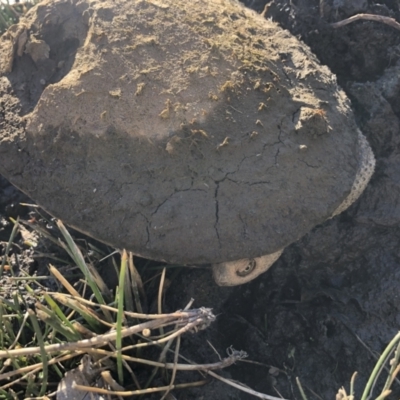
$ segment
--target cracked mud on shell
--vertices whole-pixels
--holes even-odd
[[[148,258],[175,263],[217,263],[274,253],[298,239],[331,216],[351,191],[359,162],[357,130],[348,100],[327,68],[321,66],[307,47],[275,24],[234,2],[222,0],[210,2],[204,9],[204,2],[166,1],[123,1],[107,2],[69,1],[63,3],[46,1],[29,13],[26,19],[3,36],[0,45],[3,75],[0,79],[1,122],[0,145],[0,171],[15,185],[25,192],[52,214],[74,227],[116,247],[124,247]]]

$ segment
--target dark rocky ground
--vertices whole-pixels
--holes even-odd
[[[261,392],[292,399],[301,399],[294,379],[299,376],[309,399],[332,399],[340,386],[348,387],[354,370],[359,373],[356,383],[358,398],[375,363],[375,356],[382,351],[400,327],[400,128],[400,31],[378,22],[359,21],[335,30],[329,24],[359,13],[369,13],[392,17],[400,22],[400,2],[396,0],[251,0],[245,4],[261,12],[267,2],[266,17],[271,18],[307,43],[323,64],[328,65],[338,78],[338,82],[352,100],[358,124],[370,142],[377,159],[376,171],[367,189],[357,203],[341,215],[317,227],[305,237],[287,248],[278,262],[265,274],[249,284],[234,288],[216,287],[208,270],[183,269],[177,275],[169,273],[170,285],[166,293],[165,306],[168,312],[181,308],[193,297],[197,306],[213,307],[218,319],[208,330],[186,336],[182,343],[182,353],[198,362],[211,362],[217,359],[207,340],[223,355],[228,346],[248,352],[251,359],[260,362],[266,366],[239,363],[224,374],[240,381]],[[17,205],[26,198],[1,178],[0,183],[0,241],[7,241],[12,227],[7,222],[7,217],[27,213]],[[247,399],[254,398],[229,388],[217,381],[208,386],[174,394],[179,399]],[[395,384],[393,398],[399,398],[400,387]],[[31,267],[35,262],[28,258]]]

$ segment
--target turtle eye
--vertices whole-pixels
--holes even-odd
[[[252,260],[251,260],[241,268],[236,271],[236,274],[241,277],[244,277],[248,275],[252,272],[253,272],[255,268],[257,263],[256,262],[253,258]]]

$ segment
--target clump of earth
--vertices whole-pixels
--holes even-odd
[[[314,398],[311,390],[321,398],[333,398],[339,387],[348,385],[353,372],[357,370],[356,392],[360,392],[376,361],[373,355],[381,352],[400,327],[400,314],[398,298],[399,266],[400,174],[399,131],[400,100],[400,34],[394,28],[375,22],[359,21],[335,30],[329,24],[361,12],[388,16],[400,20],[399,6],[395,1],[377,2],[321,1],[321,6],[312,0],[286,1],[275,0],[267,2],[255,0],[244,4],[260,12],[266,7],[265,14],[305,42],[314,54],[337,75],[338,82],[351,100],[357,123],[371,145],[377,161],[375,173],[367,188],[358,201],[342,214],[316,227],[303,238],[286,248],[281,257],[269,271],[252,282],[238,288],[219,288],[214,284],[208,270],[202,269],[184,269],[171,282],[166,294],[167,312],[180,308],[193,296],[197,306],[213,307],[219,319],[211,328],[194,336],[185,336],[181,352],[197,362],[208,362],[216,357],[207,340],[222,354],[229,345],[248,352],[251,359],[260,362],[266,366],[239,363],[224,374],[245,383],[258,391],[277,395],[275,389],[286,398],[300,398],[294,378],[299,377],[309,397]],[[207,387],[175,394],[184,398],[247,399],[252,397],[226,388],[222,383],[214,382]],[[0,200],[2,221],[16,214],[21,195],[2,179]],[[0,232],[5,241],[10,228],[5,221]]]

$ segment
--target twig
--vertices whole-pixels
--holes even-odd
[[[179,357],[179,352],[181,340],[181,339],[180,335],[177,339],[175,350],[173,367],[172,372],[171,380],[170,381],[169,388],[163,395],[161,399],[161,400],[165,400],[167,396],[173,388],[176,376],[178,359]]]
[[[215,373],[211,371],[208,371],[208,374],[217,379],[227,384],[236,388],[252,395],[259,398],[269,400],[286,400],[281,398],[280,398],[261,393],[247,387],[239,383],[237,383],[229,379],[224,378]]]
[[[166,354],[169,350],[172,344],[174,339],[171,339],[165,344],[159,357],[158,360],[159,363],[165,363],[166,355]],[[146,384],[146,387],[150,386],[150,385],[158,371],[159,367],[155,367],[152,372]],[[191,306],[193,304],[194,300],[192,297],[189,302],[184,309],[184,311],[188,310]],[[174,330],[178,328],[176,324]]]
[[[165,276],[166,272],[166,268],[164,267],[161,274],[159,286],[158,296],[158,300],[157,304],[158,308],[158,313],[161,314],[162,314],[162,297],[164,289]],[[164,331],[162,327],[159,329],[160,335],[164,335]]]
[[[19,378],[16,379],[11,382],[0,387],[1,390],[5,390],[14,385],[15,384],[19,383],[21,381],[25,380],[29,377],[42,370],[42,365],[40,365],[40,366],[28,372],[24,375]]]
[[[72,388],[87,392],[109,395],[120,396],[124,397],[130,396],[134,396],[153,393],[167,390],[170,386],[165,386],[145,389],[132,391],[110,391],[105,389],[88,386],[73,384]],[[181,389],[190,387],[201,386],[208,382],[205,380],[195,382],[182,384],[177,384],[173,386],[173,389]]]
[[[353,16],[338,22],[329,24],[334,28],[337,28],[342,27],[351,23],[358,20],[367,20],[374,21],[386,24],[398,30],[400,30],[400,23],[399,23],[393,18],[388,17],[379,15],[370,14],[366,14],[362,13],[363,14],[357,14]]]
[[[138,389],[141,389],[141,386],[139,381],[134,372],[122,355],[122,361],[124,365],[124,366],[130,374],[134,383]],[[112,345],[114,344],[108,343],[109,347],[114,351],[114,354],[116,354],[116,348]],[[109,358],[108,356],[107,358]]]
[[[26,372],[30,372],[30,371],[38,369],[39,370],[43,367],[43,363],[40,362],[35,364],[24,367],[20,367],[19,369],[0,374],[0,381],[4,380],[8,380],[16,375],[23,374]],[[85,354],[85,352],[83,351],[78,351],[69,354],[53,358],[53,359],[49,360],[48,365],[53,365],[72,358],[75,357]],[[13,384],[17,382],[15,379],[12,383]]]
[[[248,356],[246,352],[242,351],[231,350],[229,356],[216,363],[200,364],[184,364],[166,363],[133,357],[123,354],[122,356],[124,360],[139,363],[145,364],[156,367],[160,368],[171,369],[175,368],[180,371],[207,371],[226,368],[237,362]],[[115,353],[102,349],[91,349],[87,351],[90,354],[94,354],[105,355],[109,357],[116,357]]]

